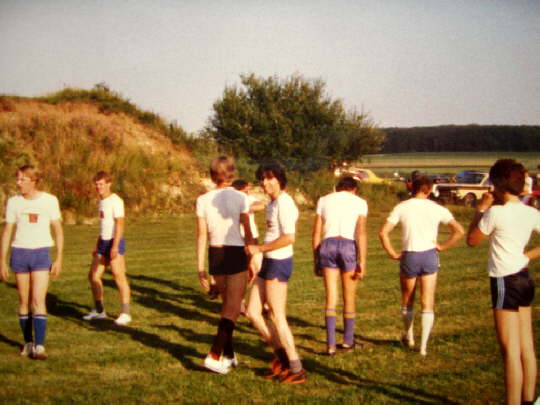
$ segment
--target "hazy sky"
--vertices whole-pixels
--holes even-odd
[[[168,120],[175,120],[188,131],[197,131],[204,126],[212,112],[212,105],[222,94],[225,86],[239,84],[241,72],[265,77],[276,75],[283,79],[297,72],[308,78],[323,78],[331,96],[342,100],[347,108],[367,112],[379,126],[420,126],[450,124],[540,124],[540,1],[536,0],[285,0],[250,1],[162,0],[86,0],[0,0],[0,93],[34,97],[57,91],[67,86],[89,89],[102,81],[142,108],[153,111]]]

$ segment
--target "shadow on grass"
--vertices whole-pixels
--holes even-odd
[[[389,397],[401,401],[407,401],[418,404],[435,404],[433,403],[458,404],[445,397],[427,392],[423,390],[413,388],[407,385],[372,380],[363,378],[356,374],[340,369],[333,369],[313,359],[303,359],[304,366],[308,371],[312,370],[313,375],[316,372],[329,380],[337,384],[350,386],[353,385],[365,391],[371,391],[383,396]]]
[[[4,343],[13,347],[22,348],[22,344],[7,337],[2,334],[0,334],[0,342],[3,343]]]

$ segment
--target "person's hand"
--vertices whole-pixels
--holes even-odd
[[[354,271],[354,273],[352,277],[353,280],[362,280],[364,277],[366,272],[365,271],[360,265],[357,265]]]
[[[112,246],[110,252],[110,258],[111,262],[114,258],[115,260],[119,253],[119,251],[118,247],[116,247]]]
[[[0,269],[0,277],[3,281],[7,281],[9,277],[9,273],[8,266],[7,267],[6,263],[2,263]]]
[[[395,252],[389,256],[394,260],[398,260],[398,261],[400,260],[402,256],[402,252],[396,253]]]
[[[495,198],[494,194],[491,192],[487,192],[482,195],[482,196],[477,208],[480,211],[485,211],[491,207],[494,204]]]
[[[206,272],[203,270],[199,270],[198,272],[199,282],[203,290],[203,291],[208,292],[210,291],[210,285]]]
[[[51,280],[53,280],[57,279],[60,275],[62,268],[62,263],[60,260],[56,260],[51,266],[50,275]]]
[[[259,246],[257,245],[248,245],[246,246],[245,247],[245,251],[247,255],[252,256],[256,254],[261,252]]]

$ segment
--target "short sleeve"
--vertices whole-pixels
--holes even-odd
[[[322,216],[323,202],[323,197],[320,197],[317,203],[316,210],[316,214]]]
[[[394,207],[387,218],[387,221],[395,225],[399,222],[400,218],[400,206],[398,203],[398,205]]]
[[[298,210],[292,198],[283,198],[278,201],[278,218],[279,226],[283,234],[294,234],[296,229],[296,223],[298,216]]]
[[[439,207],[442,209],[441,216],[441,222],[446,225],[447,224],[453,220],[454,220],[454,217],[450,210],[444,207]]]
[[[483,215],[478,224],[478,229],[485,235],[490,235],[494,230],[494,214],[492,210],[488,209]]]
[[[204,206],[203,202],[201,197],[197,198],[196,203],[196,216],[199,217],[205,217]]]
[[[123,200],[119,197],[117,197],[114,202],[113,207],[113,218],[123,218],[125,215],[124,208],[124,204]]]
[[[536,221],[534,229],[537,233],[540,233],[540,210],[537,210]]]
[[[58,200],[57,197],[53,196],[51,200],[50,209],[50,220],[53,221],[60,220],[61,218],[61,213]]]

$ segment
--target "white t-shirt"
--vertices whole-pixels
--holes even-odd
[[[539,211],[520,202],[507,202],[506,204],[493,206],[485,212],[478,225],[479,230],[484,234],[490,236],[490,247],[488,263],[488,272],[491,277],[503,277],[517,272],[527,266],[529,260],[524,254],[524,250],[530,238],[532,231],[540,232],[540,211]]]
[[[112,240],[115,234],[115,218],[122,218],[125,216],[124,211],[124,202],[117,194],[113,193],[106,198],[99,201],[100,230],[100,238],[103,240]]]
[[[198,197],[196,203],[196,215],[205,219],[208,227],[209,241],[209,246],[244,246],[245,242],[240,232],[240,215],[243,213],[249,213],[249,202],[246,194],[238,191],[231,187],[214,189]]]
[[[368,209],[366,201],[352,193],[347,191],[342,191],[329,194],[320,198],[317,204],[316,213],[322,217],[323,221],[323,240],[332,237],[340,237],[355,240],[355,236],[356,224],[359,216],[367,217]]]
[[[270,202],[267,206],[266,220],[267,222],[267,232],[265,236],[264,243],[268,243],[273,241],[285,234],[295,234],[295,227],[299,212],[292,198],[287,193],[283,191],[276,200]],[[265,252],[264,257],[272,259],[285,259],[293,256],[293,245],[291,244],[284,247],[271,251]]]
[[[21,195],[10,197],[7,203],[6,214],[6,222],[16,224],[16,230],[15,237],[12,243],[12,247],[31,249],[50,247],[54,245],[50,229],[50,221],[61,220],[61,215],[58,200],[55,196],[45,192],[40,192],[37,198],[32,200],[26,199]]]
[[[438,227],[440,223],[447,224],[455,218],[448,209],[428,199],[416,198],[412,198],[397,204],[388,216],[387,221],[393,224],[401,223],[402,229],[402,250],[419,252],[429,250],[435,248],[437,241]]]

